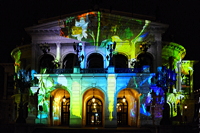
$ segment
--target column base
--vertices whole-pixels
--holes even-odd
[[[110,121],[109,119],[107,120],[105,120],[105,122],[104,127],[107,128],[117,128],[117,121],[118,120],[114,119]]]
[[[79,128],[83,127],[82,126],[82,119],[80,118],[70,118],[70,127]]]

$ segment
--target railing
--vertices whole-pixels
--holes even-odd
[[[73,73],[73,69],[48,69],[47,73],[54,74],[60,74]]]
[[[141,73],[142,72],[142,68],[115,68],[115,73]]]
[[[107,69],[101,68],[91,68],[87,69],[81,69],[81,73],[107,73]]]
[[[141,68],[115,68],[115,73],[142,73],[143,71],[143,69]],[[80,73],[108,73],[108,69],[106,68],[90,68],[86,69],[80,69]],[[47,69],[47,72],[45,73],[52,74],[62,74],[73,73],[73,69]]]

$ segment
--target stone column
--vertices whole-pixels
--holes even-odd
[[[157,62],[156,66],[162,66],[162,40],[161,33],[155,33],[154,36],[155,34],[156,48],[156,64]]]
[[[56,59],[57,63],[60,63],[61,56],[61,49],[60,51],[61,47],[60,42],[57,42],[56,45]],[[60,67],[59,65],[58,67]],[[60,64],[60,65],[61,65],[62,64]]]
[[[177,87],[177,92],[181,91],[181,77],[182,79],[181,74],[181,61],[178,61],[177,64],[177,79],[175,79],[179,82],[177,82],[177,86],[176,89]]]
[[[59,42],[57,42],[56,45],[56,60],[60,61],[60,55],[61,57],[60,48],[61,46]]]

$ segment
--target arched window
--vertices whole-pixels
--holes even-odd
[[[128,104],[127,99],[124,103],[123,98],[118,98],[117,101],[117,122],[118,126],[124,126],[128,124]]]
[[[53,60],[54,62],[54,57],[53,56],[48,54],[44,54],[42,58],[40,60],[40,65],[39,69],[41,73],[43,68],[44,69],[45,68],[51,70],[49,69],[54,69],[54,65]]]
[[[72,53],[70,54],[69,54],[64,58],[63,63],[63,67],[64,69],[73,68],[76,62],[76,55]]]
[[[141,68],[145,65],[149,65],[150,67],[150,72],[153,72],[153,58],[151,54],[149,53],[142,53],[138,55],[137,59],[138,61],[136,65],[137,68]]]
[[[89,99],[87,103],[87,107],[86,112],[87,113],[86,116],[87,117],[86,120],[86,124],[90,126],[102,126],[102,104],[101,100],[100,100],[96,98],[95,97],[95,102],[93,99]]]
[[[94,53],[90,55],[89,56],[87,60],[87,68],[103,68],[104,67],[103,64],[103,58],[101,54],[97,53]]]
[[[117,55],[113,55],[113,63],[116,69],[117,68],[128,68],[128,61],[127,57],[121,54],[115,54]]]

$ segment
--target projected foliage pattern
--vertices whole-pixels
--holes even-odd
[[[145,21],[134,19],[129,19],[116,15],[110,15],[99,12],[90,12],[75,16],[66,18],[64,23],[60,31],[60,36],[76,39],[80,41],[84,41],[94,45],[94,46],[105,47],[112,42],[117,42],[116,52],[131,53],[131,56],[128,58],[134,59],[139,50],[138,42],[142,42],[146,39],[152,37],[147,29],[151,21]],[[74,82],[70,83],[66,76],[65,79],[63,75],[59,75],[52,77],[47,74],[45,74],[39,78],[39,83],[40,90],[38,98],[38,105],[43,105],[43,113],[42,118],[47,118],[49,114],[49,99],[52,91],[56,88],[72,88],[73,93],[70,95],[70,99],[72,106],[70,106],[73,116],[80,118],[82,117],[81,110],[82,106],[82,102],[81,97],[79,97],[81,86],[78,82]],[[147,110],[147,106],[151,105],[153,101],[157,104],[163,104],[164,100],[164,93],[162,89],[158,87],[152,87],[147,95],[140,96],[141,106],[140,113],[147,116],[151,116],[151,112]],[[109,120],[113,119],[114,104],[114,100],[116,85],[116,80],[114,74],[108,74],[107,86],[108,102]],[[170,105],[178,104],[183,96],[180,94],[176,95],[169,95],[167,100]],[[139,82],[136,81],[135,77],[133,77],[133,84],[136,86],[131,88],[137,88],[141,86],[146,82],[151,83],[151,79],[153,75],[150,76]],[[177,52],[178,51],[174,52],[166,47],[164,49],[163,58],[167,60],[169,58],[165,58],[165,55],[172,53],[180,60],[185,55],[181,55]],[[54,119],[58,119],[59,115],[59,108],[53,108]],[[133,103],[134,108],[131,109],[131,116],[136,118],[136,103]],[[59,103],[62,97],[56,98],[58,99],[54,99],[53,104],[57,107],[59,107]],[[177,109],[174,109],[171,113],[172,117],[177,115]],[[18,55],[16,58],[16,63],[21,63],[19,62],[20,56],[20,50]],[[155,99],[152,94],[152,91],[154,91],[156,97],[160,97]],[[159,114],[154,117],[163,117]],[[38,118],[40,117],[38,114]]]
[[[111,42],[117,42],[116,51],[119,52],[119,51],[127,53],[132,53],[131,58],[135,58],[135,50],[136,52],[135,46],[136,42],[140,42],[144,40],[146,38],[150,36],[147,30],[146,30],[150,22],[151,21],[146,21],[134,19],[127,19],[127,18],[116,15],[110,15],[99,12],[89,12],[77,16],[71,17],[66,18],[66,19],[63,25],[59,25],[62,27],[60,31],[60,36],[63,36],[68,38],[72,38],[76,39],[80,41],[84,41],[92,44],[96,46],[100,46],[102,47],[106,46]]]

